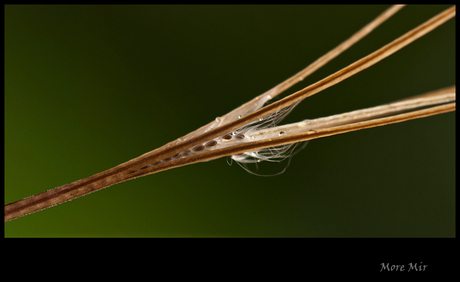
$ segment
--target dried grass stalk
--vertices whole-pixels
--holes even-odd
[[[404,113],[396,114],[389,107],[386,112],[381,107],[377,115],[376,109],[367,109],[372,113],[368,119],[357,121],[338,120],[345,123],[341,125],[334,123],[321,128],[305,132],[239,144],[229,147],[208,151],[188,157],[148,166],[169,158],[187,149],[233,131],[258,119],[277,112],[340,82],[369,67],[396,52],[455,16],[455,6],[448,9],[376,51],[335,73],[283,99],[262,108],[259,108],[269,100],[302,79],[315,70],[345,50],[372,30],[402,7],[394,6],[386,11],[372,22],[343,43],[308,67],[286,81],[228,114],[205,126],[168,144],[115,167],[86,178],[38,194],[6,205],[4,210],[5,222],[76,198],[124,181],[180,166],[259,149],[293,143],[380,126],[443,113],[455,110],[455,88],[444,89],[436,92],[427,94],[425,98],[429,96],[434,97],[432,104],[424,104],[425,109],[420,109]],[[409,104],[421,101],[421,97],[416,97],[406,100]],[[451,94],[447,101],[440,102],[441,96]],[[241,119],[236,117],[244,115]],[[375,117],[389,115],[385,117]]]

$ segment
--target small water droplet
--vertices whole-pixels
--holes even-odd
[[[208,148],[211,147],[215,146],[217,145],[217,141],[215,140],[211,140],[207,142],[204,146]]]
[[[242,115],[240,115],[239,114],[238,119],[242,118]]]
[[[259,118],[259,121],[263,121],[263,118]]]
[[[203,145],[199,145],[195,147],[192,149],[195,151],[203,151],[204,150],[204,146]]]
[[[285,135],[287,133],[284,131],[280,131],[279,134],[279,136]]]
[[[228,140],[230,140],[232,138],[230,134],[226,134],[221,138]]]
[[[221,118],[222,117],[216,117],[215,120],[216,122],[220,122]]]

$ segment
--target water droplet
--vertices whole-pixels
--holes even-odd
[[[279,134],[279,136],[285,135],[287,133],[284,131],[280,131]]]
[[[221,138],[228,140],[230,140],[232,138],[230,134],[226,134]]]
[[[263,121],[263,118],[259,118],[259,121]]]
[[[221,118],[222,117],[216,117],[215,120],[216,122],[220,122]]]
[[[203,145],[199,145],[195,147],[192,149],[195,151],[200,151],[204,150],[204,146]]]
[[[217,141],[213,140],[208,141],[204,146],[207,147],[212,147],[217,145]]]
[[[242,115],[240,115],[239,114],[238,119],[242,118]]]

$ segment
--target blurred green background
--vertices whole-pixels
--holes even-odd
[[[92,175],[152,150],[199,127],[245,102],[294,74],[343,41],[382,12],[387,6],[64,6],[7,5],[5,9],[5,204]],[[258,177],[248,173],[235,164],[229,166],[224,159],[192,165],[129,181],[69,202],[5,223],[5,237],[342,237],[455,237],[455,112],[433,117],[311,141],[304,150],[294,157],[285,173],[275,177]],[[382,104],[455,84],[455,18],[378,65],[302,102],[284,121],[293,122]],[[363,40],[288,92],[302,88],[370,53],[448,7],[444,6],[408,6]]]

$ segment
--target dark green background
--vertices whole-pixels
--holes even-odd
[[[5,6],[5,204],[91,175],[143,154],[187,133],[242,104],[292,75],[340,43],[384,10],[386,6]],[[311,141],[305,149],[293,158],[290,166],[284,174],[274,177],[258,177],[248,173],[235,164],[230,167],[224,159],[182,167],[123,183],[5,224],[5,237],[90,237],[181,236],[309,237],[455,237],[455,113],[448,114]],[[455,84],[455,19],[444,25],[377,65],[301,103],[285,121],[293,122],[382,104]],[[304,87],[366,55],[443,10],[447,6],[408,6],[369,36],[290,91]]]

